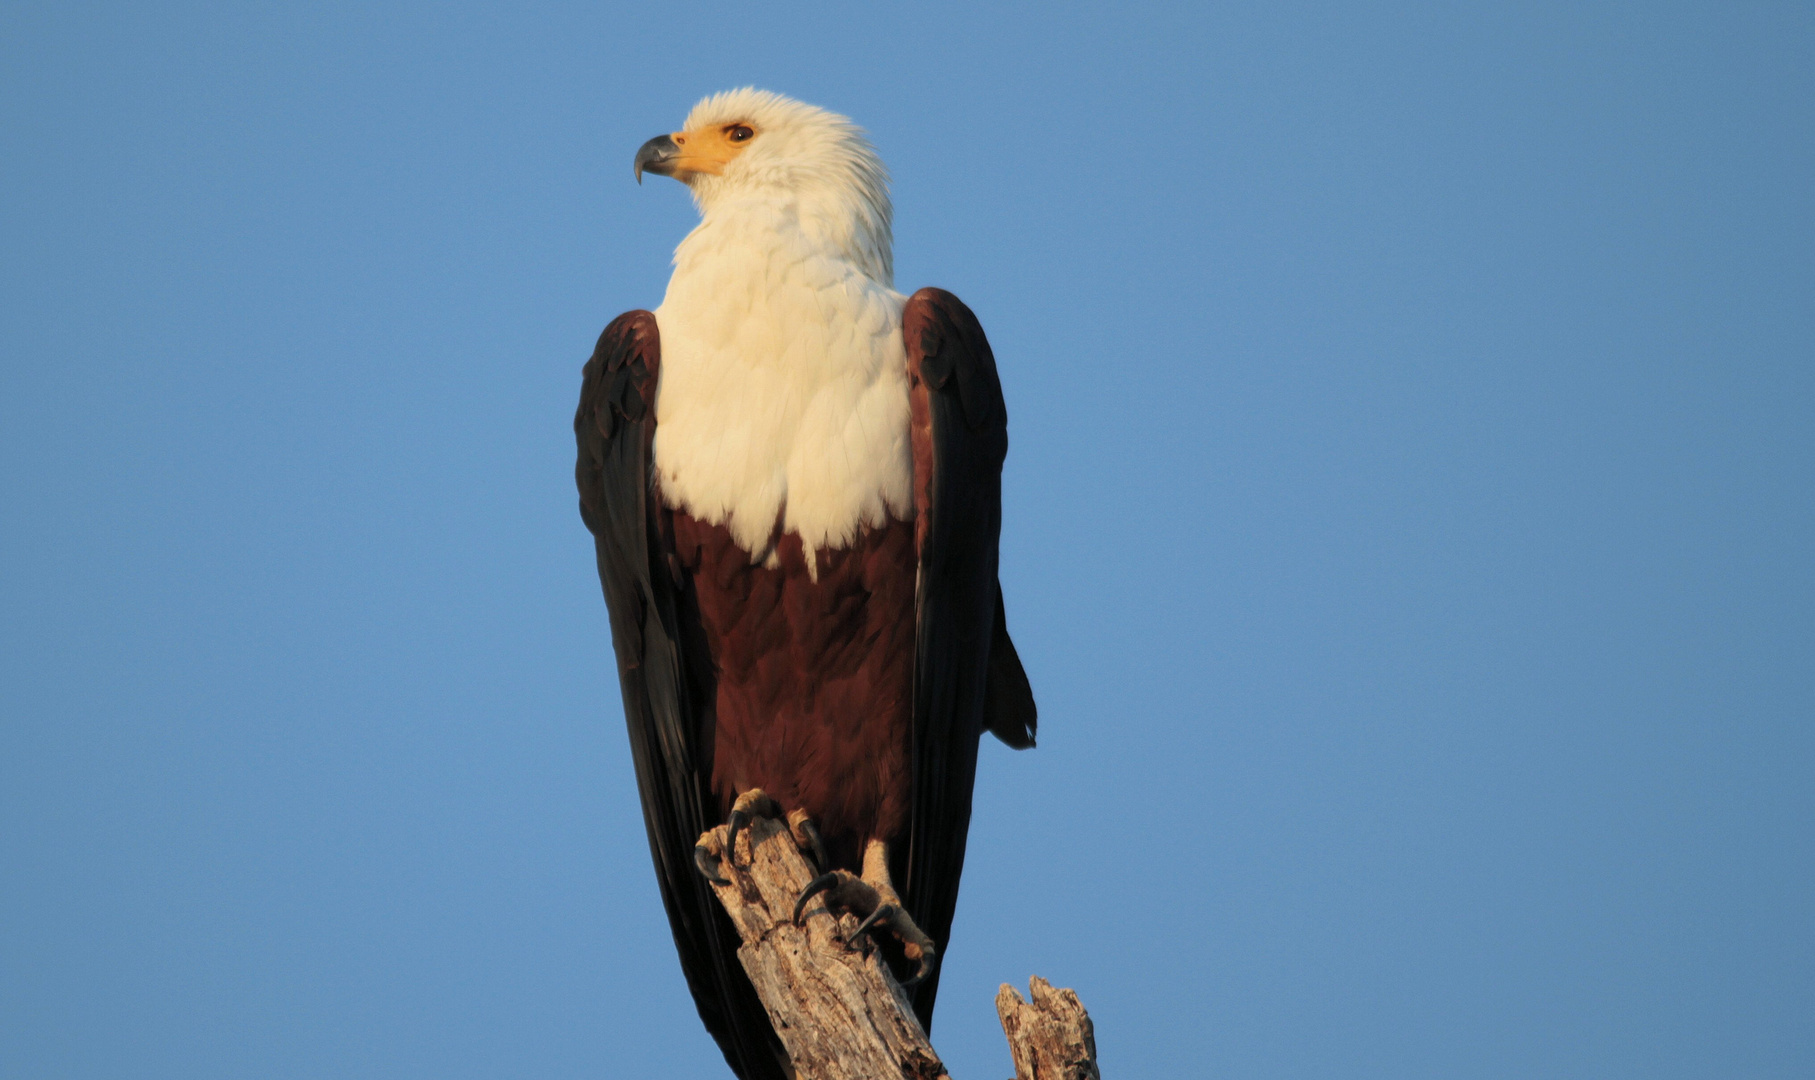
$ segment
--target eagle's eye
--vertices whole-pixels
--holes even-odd
[[[734,143],[740,143],[751,139],[754,134],[753,129],[746,125],[738,124],[729,126],[726,130],[727,137]]]

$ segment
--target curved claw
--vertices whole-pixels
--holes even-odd
[[[905,989],[910,988],[918,984],[931,975],[936,965],[936,959],[934,951],[931,947],[922,947],[917,970],[912,976],[898,984]]]
[[[725,847],[725,859],[735,866],[736,842],[739,831],[748,824],[749,816],[744,810],[734,808],[729,814],[727,830],[727,839]]]
[[[839,879],[837,871],[829,871],[812,880],[803,890],[797,900],[792,917],[792,922],[798,926],[805,907],[814,896],[837,886]]]
[[[863,936],[876,924],[885,920],[890,920],[902,914],[901,909],[894,904],[884,903],[878,905],[869,915],[862,920],[849,936],[849,940],[854,942],[858,938]]]
[[[703,877],[714,885],[728,886],[732,884],[718,874],[719,860],[711,851],[702,845],[696,845],[694,852],[694,860],[697,868]]]
[[[892,903],[881,903],[853,930],[849,940],[854,941],[860,936],[870,932],[878,925],[886,927],[901,940],[907,958],[917,961],[916,972],[898,984],[904,988],[912,987],[929,977],[936,967],[936,948],[899,905]]]
[[[798,828],[809,840],[817,866],[823,869],[831,865],[818,830],[810,818],[802,818],[798,824]]]

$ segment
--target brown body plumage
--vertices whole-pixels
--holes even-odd
[[[858,869],[864,840],[905,840],[909,810],[916,555],[911,521],[863,530],[850,547],[819,552],[816,575],[809,574],[798,535],[779,537],[776,565],[754,564],[723,526],[701,523],[681,511],[668,512],[676,561],[688,582],[681,612],[713,666],[703,674],[698,697],[712,706],[702,721],[703,740],[711,747],[710,782],[724,814],[739,793],[760,787],[785,807],[812,815],[836,865]]]

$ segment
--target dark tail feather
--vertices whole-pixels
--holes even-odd
[[[1013,749],[1026,749],[1034,746],[1037,729],[1037,710],[1029,682],[1006,628],[1005,610],[999,582],[996,589],[995,618],[984,704],[984,727]]]

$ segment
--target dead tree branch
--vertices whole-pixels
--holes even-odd
[[[1073,990],[1055,989],[1045,980],[1035,975],[1030,984],[1031,1004],[1023,1000],[1011,985],[1003,983],[996,998],[997,1009],[1015,1064],[1017,1080],[1102,1080],[1096,1059],[1093,1023]]]
[[[720,872],[731,884],[713,888],[745,942],[737,953],[792,1061],[797,1080],[951,1080],[928,1040],[907,998],[871,942],[848,942],[858,920],[849,914],[833,914],[817,897],[806,906],[800,927],[791,920],[795,899],[815,875],[783,822],[758,817],[740,836],[736,862],[723,858],[724,826],[709,831],[701,841],[720,858]],[[1020,1080],[1099,1080],[1090,1021],[1072,990],[1055,990],[1036,977],[1030,1006],[1005,984],[996,1001]]]

